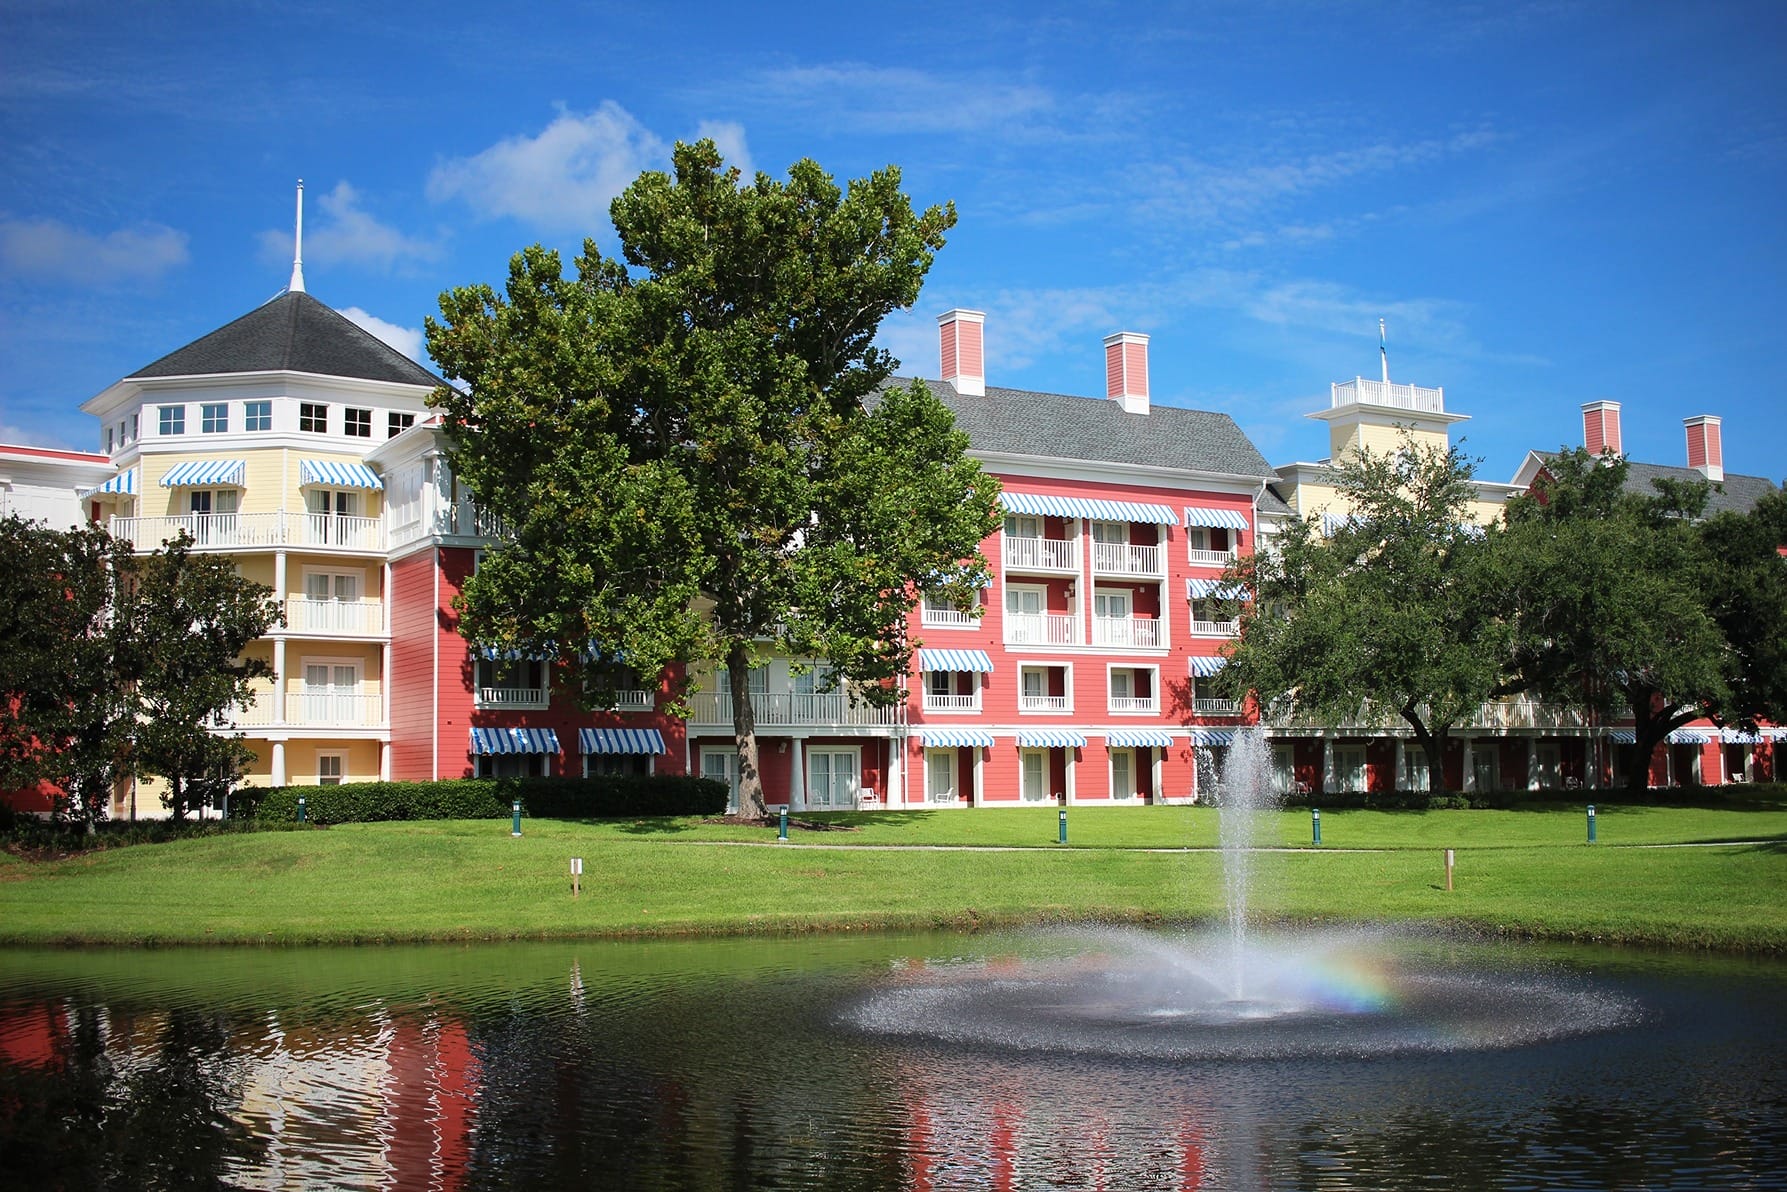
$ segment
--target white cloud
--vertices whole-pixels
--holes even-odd
[[[451,159],[438,164],[428,178],[427,193],[433,202],[460,198],[486,218],[508,216],[546,230],[592,235],[608,226],[608,208],[612,200],[643,171],[668,161],[669,145],[617,104],[609,101],[585,115],[563,110],[539,135],[510,137],[472,156]],[[742,130],[737,141],[742,150]]]
[[[423,330],[419,327],[411,328],[387,322],[357,307],[349,307],[339,311],[343,316],[413,360],[423,363]]]
[[[146,223],[98,235],[53,219],[22,220],[0,217],[0,271],[17,276],[83,286],[114,286],[156,281],[189,261],[187,233],[159,224]]]
[[[737,122],[723,121],[702,121],[697,128],[696,139],[713,139],[727,165],[739,169],[742,181],[747,183],[754,178],[755,168],[747,143],[743,126]]]
[[[59,435],[51,433],[41,428],[29,428],[8,423],[0,423],[0,444],[60,450],[92,450],[92,446],[74,446]]]
[[[1058,112],[1055,96],[1046,88],[1028,84],[966,78],[910,68],[845,64],[790,68],[767,72],[747,88],[757,97],[783,110],[797,108],[820,114],[824,119],[849,127],[868,127],[879,133],[965,133],[997,128],[1007,137],[1037,118]]]
[[[322,265],[358,265],[388,270],[408,263],[436,261],[441,255],[440,244],[411,236],[381,222],[361,208],[361,194],[344,179],[331,190],[318,196],[315,204],[319,218],[307,218],[303,251],[306,262]],[[293,253],[293,237],[290,231],[263,231],[260,236],[262,257],[272,263],[290,263]]]

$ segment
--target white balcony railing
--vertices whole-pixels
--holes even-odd
[[[1335,408],[1355,404],[1369,404],[1426,413],[1444,413],[1443,388],[1427,388],[1409,384],[1400,384],[1362,378],[1356,378],[1350,382],[1332,383],[1331,388],[1331,406]]]
[[[894,725],[897,721],[897,708],[853,704],[844,692],[754,694],[751,700],[757,726],[839,726],[862,727]],[[733,725],[733,705],[730,692],[700,692],[690,698],[691,723],[705,725]]]
[[[1032,571],[1077,571],[1079,567],[1078,539],[1061,540],[1023,537],[1005,537],[1003,557],[1006,567]]]
[[[550,702],[550,689],[533,687],[513,688],[481,687],[477,691],[477,707],[489,709],[526,709],[535,710],[547,708]]]
[[[1162,645],[1161,622],[1154,618],[1101,618],[1095,617],[1092,622],[1092,640],[1094,645],[1153,648]]]
[[[1202,636],[1235,637],[1239,632],[1238,621],[1216,621],[1194,620],[1191,623],[1191,632],[1195,635]]]
[[[1007,612],[1004,619],[1004,640],[1007,644],[1032,645],[1081,645],[1079,622],[1076,616],[1063,614],[1028,614]]]
[[[384,605],[376,601],[322,600],[307,598],[293,598],[286,602],[285,627],[288,631],[300,633],[355,635],[378,635],[384,633]]]
[[[1030,711],[1067,712],[1072,710],[1070,697],[1065,696],[1021,694],[1019,698],[1019,711]]]
[[[615,701],[613,710],[619,712],[655,711],[656,701],[656,693],[648,690],[633,689],[615,692]]]
[[[1094,570],[1098,573],[1157,577],[1165,575],[1164,552],[1160,546],[1143,546],[1094,542],[1092,548]]]
[[[1110,695],[1108,699],[1108,710],[1114,714],[1134,714],[1138,713],[1157,714],[1159,710],[1159,698],[1152,696],[1122,696]]]
[[[267,513],[195,514],[176,516],[113,517],[108,524],[111,534],[149,550],[186,532],[200,549],[253,549],[283,546],[328,547],[359,551],[382,551],[386,545],[381,518],[305,513],[273,512]]]
[[[1585,726],[1587,722],[1580,710],[1563,705],[1524,700],[1509,700],[1483,704],[1465,727],[1478,728],[1577,728]]]
[[[933,694],[927,692],[924,696],[923,707],[926,712],[960,713],[980,712],[981,708],[981,693],[963,694]]]
[[[1190,563],[1197,566],[1227,567],[1236,557],[1235,552],[1230,550],[1212,550],[1192,548],[1188,552]]]
[[[309,726],[374,727],[383,724],[382,698],[378,695],[337,691],[315,692],[288,693],[286,703],[286,723]]]
[[[1241,714],[1241,703],[1235,700],[1216,698],[1193,698],[1193,713],[1200,716],[1234,716]]]
[[[971,613],[952,609],[938,609],[925,606],[921,613],[921,625],[928,628],[965,629],[977,627],[980,620]]]

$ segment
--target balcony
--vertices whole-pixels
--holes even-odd
[[[1161,546],[1141,546],[1095,542],[1092,546],[1094,572],[1098,574],[1160,578],[1165,576],[1165,552]]]
[[[1005,537],[1002,561],[1008,570],[1055,572],[1065,571],[1078,572],[1080,565],[1077,539],[1058,540],[1042,538]]]
[[[955,713],[979,713],[982,707],[980,693],[964,694],[933,694],[928,692],[924,695],[923,708],[926,712]]]
[[[384,605],[375,601],[319,600],[307,598],[293,598],[286,601],[285,628],[290,632],[324,635],[363,636],[376,636],[384,633]]]
[[[266,549],[284,546],[375,552],[386,549],[381,518],[304,513],[275,512],[263,513],[192,514],[180,516],[113,517],[108,527],[113,536],[127,540],[145,552],[186,532],[199,549]]]
[[[1225,568],[1237,558],[1234,550],[1215,550],[1192,548],[1188,551],[1190,565]]]
[[[1103,618],[1095,617],[1092,622],[1092,641],[1095,646],[1158,648],[1163,644],[1160,620],[1153,618]]]
[[[1234,620],[1224,621],[1195,620],[1191,621],[1191,634],[1198,636],[1223,637],[1234,637],[1238,635],[1239,629],[1239,622]]]
[[[1006,644],[1053,646],[1082,644],[1077,616],[1063,614],[1031,614],[1006,612],[1004,619],[1004,640]]]
[[[300,691],[284,695],[284,720],[276,719],[274,712],[280,697],[267,692],[227,714],[228,727],[236,728],[281,725],[306,727],[357,728],[381,728],[385,725],[382,696],[375,694],[341,691]]]
[[[1366,404],[1424,413],[1444,414],[1443,388],[1426,388],[1410,384],[1398,384],[1356,377],[1353,381],[1331,384],[1331,408],[1357,404]]]
[[[656,693],[648,690],[633,689],[614,692],[615,700],[613,710],[617,712],[650,712],[656,709]]]
[[[1019,710],[1023,712],[1072,712],[1071,697],[1064,695],[1059,696],[1049,695],[1021,694],[1019,698]]]
[[[924,606],[921,613],[921,625],[926,628],[961,629],[973,629],[979,624],[979,619],[971,613],[958,610],[935,608]]]
[[[1241,701],[1219,698],[1193,698],[1193,713],[1198,716],[1213,716],[1220,717],[1240,715],[1242,710]]]
[[[548,708],[550,701],[550,689],[542,687],[481,687],[477,689],[476,706],[482,709],[514,709],[537,710]]]
[[[898,708],[853,704],[844,692],[753,694],[750,698],[758,728],[782,726],[837,726],[860,727],[890,726],[897,723]],[[690,723],[703,726],[731,726],[733,722],[733,701],[729,692],[699,692],[690,698]]]
[[[1159,699],[1154,696],[1124,696],[1110,695],[1108,699],[1108,711],[1113,714],[1159,714]]]

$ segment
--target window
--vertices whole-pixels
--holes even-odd
[[[159,434],[163,436],[178,435],[183,434],[185,425],[184,418],[184,405],[159,406]]]
[[[327,433],[327,404],[305,402],[300,404],[299,429],[304,432]]]
[[[245,429],[249,431],[271,431],[271,400],[256,400],[245,402]]]
[[[360,664],[351,660],[306,659],[303,663],[303,685],[300,724],[342,724],[357,725],[365,722],[369,699],[376,701],[376,697],[367,697],[359,690]]]
[[[1037,539],[1042,537],[1042,523],[1039,518],[1032,516],[1009,515],[1004,518],[1004,534],[1009,537]]]
[[[1129,527],[1127,523],[1096,521],[1091,523],[1092,538],[1095,543],[1115,545],[1128,545],[1130,540]]]
[[[1048,800],[1047,779],[1047,752],[1040,749],[1025,749],[1021,755],[1021,799],[1026,802],[1043,802]]]
[[[700,754],[700,764],[701,776],[725,784],[728,790],[727,813],[735,813],[738,809],[738,775],[736,750],[728,747],[703,747]]]
[[[109,427],[105,430],[104,439],[104,451],[109,454],[113,449],[114,440],[112,431]]]
[[[973,608],[956,604],[937,596],[926,594],[923,599],[921,619],[924,627],[943,628],[972,628],[977,624]]]
[[[1273,745],[1272,750],[1272,762],[1275,791],[1280,794],[1307,793],[1298,791],[1295,771],[1293,747],[1286,745]]]
[[[859,782],[859,755],[855,749],[814,748],[808,754],[808,777],[806,800],[808,807],[837,810],[854,808]]]
[[[750,668],[747,678],[747,691],[753,695],[764,695],[768,693],[768,668],[766,664]],[[731,690],[729,668],[720,667],[715,670],[715,690],[723,697],[729,697]]]
[[[229,408],[227,403],[203,403],[201,407],[201,433],[226,433],[229,428]]]
[[[413,426],[416,415],[412,413],[401,413],[393,411],[388,413],[387,426],[387,438],[394,437]]]
[[[350,491],[335,491],[319,489],[308,489],[305,494],[308,512],[320,515],[332,514],[339,517],[355,516],[357,507],[356,494]]]
[[[1428,789],[1428,777],[1429,771],[1427,755],[1417,742],[1405,742],[1403,761],[1403,772],[1400,777],[1399,788],[1406,791],[1420,791]]]
[[[480,755],[477,762],[478,777],[488,778],[499,777],[546,777],[546,754],[512,754]]]
[[[1113,799],[1131,799],[1137,797],[1134,751],[1126,748],[1118,748],[1110,751],[1111,781],[1111,795]]]
[[[132,413],[129,422],[129,437],[132,442],[139,437],[140,418],[139,414]]]
[[[372,410],[357,408],[345,408],[344,413],[344,433],[349,436],[367,438],[371,437]]]
[[[548,701],[548,666],[544,661],[531,659],[495,659],[479,658],[476,666],[477,700],[481,707],[544,707]]]
[[[925,769],[926,781],[926,801],[933,803],[952,803],[956,801],[956,768],[957,756],[954,750],[935,749],[926,751]]]
[[[646,754],[585,754],[584,759],[584,776],[603,775],[648,776],[653,772],[653,756]]]
[[[318,785],[338,785],[343,782],[344,772],[344,756],[339,753],[322,753],[317,754]]]
[[[1341,746],[1335,745],[1332,752],[1336,790],[1347,792],[1364,792],[1367,788],[1366,750],[1363,745]]]

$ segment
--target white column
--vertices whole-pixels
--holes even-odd
[[[271,764],[272,768],[271,781],[273,786],[279,786],[287,784],[286,759],[286,746],[284,741],[273,741],[272,746]]]
[[[885,791],[883,797],[883,806],[889,808],[902,805],[902,781],[905,741],[897,737],[891,737],[886,740],[888,761],[884,776]]]
[[[791,810],[804,810],[806,797],[802,738],[792,737],[790,744],[791,763],[790,768],[789,804]]]
[[[391,718],[392,680],[391,672],[392,642],[386,641],[380,645],[381,687],[381,711],[380,722],[389,731]]]
[[[1537,790],[1539,786],[1539,776],[1536,745],[1536,738],[1529,736],[1526,741],[1527,749],[1527,790]]]
[[[983,781],[983,763],[987,749],[983,747],[975,747],[973,757],[973,781],[971,795],[971,806],[980,807],[984,802]]]
[[[1325,734],[1322,739],[1323,747],[1323,791],[1330,794],[1336,790],[1336,782],[1334,764],[1333,743],[1332,738]]]
[[[1394,739],[1394,760],[1395,774],[1391,788],[1400,790],[1407,771],[1406,762],[1406,740],[1400,736]]]
[[[387,782],[391,780],[391,765],[392,747],[390,741],[382,741],[378,743],[379,753],[379,767],[380,779]]]
[[[274,590],[276,598],[280,601],[282,609],[288,597],[287,584],[287,552],[283,549],[275,551],[275,575]]]
[[[272,724],[285,724],[286,712],[287,641],[282,637],[274,640],[273,675],[272,679],[273,685],[271,694],[274,704],[272,711]]]
[[[1462,739],[1462,789],[1468,793],[1476,790],[1473,751],[1473,739],[1467,736]]]

